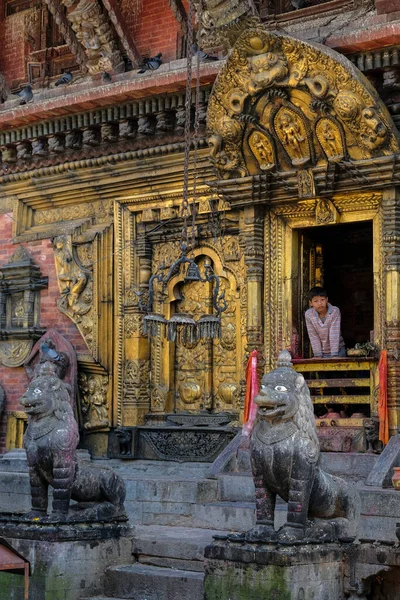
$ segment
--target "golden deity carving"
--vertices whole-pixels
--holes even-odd
[[[340,127],[330,119],[326,118],[323,118],[318,121],[315,129],[317,137],[329,161],[338,162],[344,158],[344,151]]]
[[[249,137],[249,144],[251,149],[259,164],[261,170],[268,170],[274,167],[275,163],[273,146],[271,141],[267,135],[254,130]]]
[[[289,156],[293,165],[298,166],[303,165],[309,161],[310,157],[309,147],[306,133],[304,125],[300,117],[295,113],[285,108],[281,108],[278,112],[275,118],[275,129],[278,137]]]

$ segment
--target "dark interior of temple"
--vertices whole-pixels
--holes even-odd
[[[330,303],[340,308],[342,319],[342,332],[347,348],[354,347],[355,343],[362,343],[370,340],[370,334],[373,330],[374,315],[373,294],[373,251],[372,222],[360,222],[340,225],[308,228],[304,231],[309,239],[313,242],[322,246],[323,265],[323,284],[328,293]]]

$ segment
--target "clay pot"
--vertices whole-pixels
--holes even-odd
[[[400,491],[400,467],[394,467],[394,474],[392,478],[392,483],[395,490]]]

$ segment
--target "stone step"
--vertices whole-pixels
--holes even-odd
[[[193,525],[196,527],[212,529],[235,531],[243,531],[251,528],[255,522],[255,506],[254,502],[214,502],[216,503],[198,504],[195,507],[195,511],[193,517]]]
[[[136,564],[113,567],[106,570],[104,591],[107,597],[122,599],[145,600],[175,600],[179,598],[190,598],[190,600],[204,600],[204,574],[198,572],[159,567],[134,563]]]
[[[135,526],[133,533],[132,553],[139,561],[141,556],[163,558],[177,560],[198,561],[202,564],[204,560],[204,548],[212,542],[214,534],[222,533],[222,531],[209,529],[177,527],[154,526]]]

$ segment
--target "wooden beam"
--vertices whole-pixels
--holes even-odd
[[[168,0],[169,5],[177,20],[183,33],[186,34],[187,28],[187,14],[184,6],[182,0]]]
[[[138,50],[135,42],[126,24],[126,20],[123,15],[116,1],[117,0],[102,0],[102,3],[107,12],[110,19],[113,24],[117,34],[130,60],[135,67],[141,63],[141,56]]]
[[[64,13],[60,0],[45,0],[47,6],[59,28],[59,29],[70,49],[76,58],[78,63],[83,71],[87,70],[86,64],[87,60],[86,54],[83,48],[79,42],[69,22]]]

